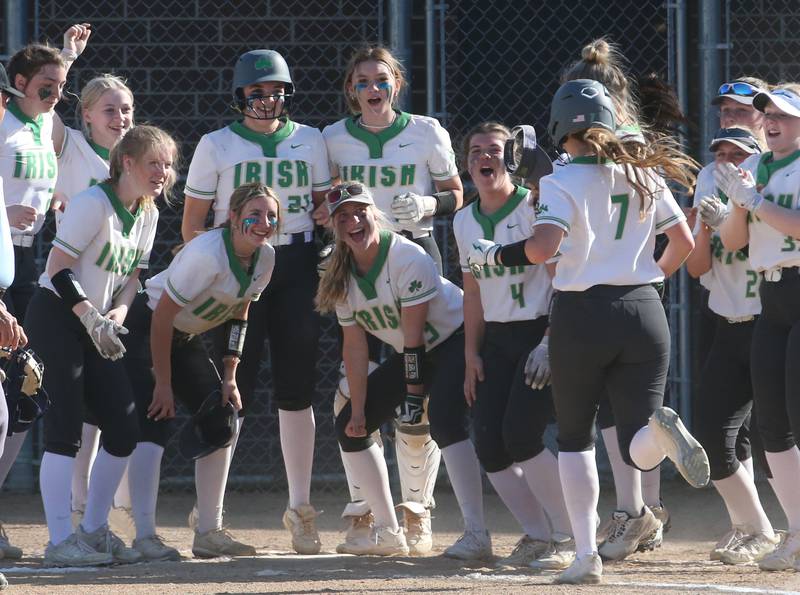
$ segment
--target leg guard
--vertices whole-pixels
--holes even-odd
[[[421,514],[427,509],[434,508],[435,504],[433,494],[441,458],[440,448],[431,437],[427,417],[427,400],[426,402],[426,413],[422,424],[412,426],[398,425],[395,437],[395,442],[402,496],[402,502],[397,506],[405,508],[416,514]]]

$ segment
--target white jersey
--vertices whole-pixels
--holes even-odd
[[[0,175],[2,179],[6,205],[26,205],[36,209],[37,217],[33,225],[25,229],[12,228],[11,235],[30,235],[38,232],[44,223],[45,215],[50,206],[58,172],[57,161],[52,142],[53,113],[40,114],[36,119],[31,119],[22,112],[13,100],[9,104],[4,118],[0,124]]]
[[[665,278],[654,258],[655,236],[686,218],[664,182],[659,179],[655,195],[655,208],[651,208],[641,221],[639,214],[639,197],[627,181],[623,167],[612,163],[597,164],[597,157],[578,157],[540,180],[540,196],[535,225],[544,224],[556,225],[566,232],[568,241],[557,264],[553,285],[558,291],[583,291],[595,285],[640,285],[661,281]]]
[[[368,186],[372,192],[376,205],[395,225],[395,232],[404,229],[413,233],[423,234],[431,231],[433,227],[433,217],[423,218],[418,224],[401,227],[392,217],[390,208],[393,198],[402,193],[411,192],[420,195],[429,195],[435,192],[434,181],[443,181],[457,176],[458,172],[449,134],[435,118],[398,112],[394,123],[388,128],[378,133],[372,133],[359,126],[355,117],[343,119],[325,128],[322,133],[326,141],[332,176],[343,181],[358,181]]]
[[[239,121],[203,136],[197,146],[189,168],[185,189],[185,193],[197,199],[213,200],[214,226],[219,225],[227,220],[231,194],[240,185],[251,182],[261,182],[275,191],[281,202],[281,234],[288,234],[312,231],[314,226],[311,216],[313,210],[312,191],[324,191],[330,188],[330,175],[325,144],[320,132],[315,128],[287,120],[277,132],[267,135],[250,130]]]
[[[551,279],[544,265],[516,266],[484,266],[480,274],[476,275],[467,264],[467,256],[474,240],[481,238],[505,245],[530,238],[536,217],[529,190],[517,185],[513,194],[501,208],[490,215],[482,214],[480,208],[480,198],[476,199],[472,204],[456,213],[454,220],[454,232],[459,251],[461,271],[474,275],[479,287],[484,321],[505,322],[534,319],[548,314],[550,298],[552,294]]]
[[[154,205],[147,208],[139,207],[135,214],[125,208],[110,185],[100,184],[74,196],[67,207],[53,243],[54,247],[77,259],[77,263],[71,267],[91,303],[104,315],[111,308],[114,299],[136,269],[147,269],[155,235],[158,218],[158,210]],[[39,280],[39,285],[56,292],[45,269]]]
[[[185,245],[175,257],[167,269],[146,281],[149,307],[154,311],[164,291],[177,304],[182,306],[174,321],[174,328],[189,334],[200,334],[233,318],[241,316],[241,307],[249,301],[257,301],[270,280],[275,265],[275,249],[268,244],[254,253],[250,270],[245,270],[234,253],[229,228],[216,228],[200,235]]]
[[[13,247],[10,230],[3,194],[2,178],[0,178],[0,289],[7,289],[13,281],[15,270],[15,263]]]
[[[719,232],[715,230],[711,236],[711,270],[700,276],[700,283],[709,290],[709,308],[718,315],[728,318],[737,318],[755,315],[761,313],[761,304],[759,294],[760,277],[752,268],[746,250],[740,250],[733,252],[726,250],[722,243]],[[713,162],[700,170],[695,188],[693,207],[697,207],[705,196],[717,195],[724,203],[728,204],[727,199],[716,187],[713,175],[715,163]],[[698,233],[701,222],[699,216],[694,233]]]
[[[64,143],[61,152],[58,156],[58,175],[54,189],[65,204],[73,196],[109,178],[109,155],[110,151],[88,140],[81,131],[65,127]]]
[[[392,232],[385,231],[380,234],[380,248],[378,256],[370,271],[363,278],[351,271],[346,301],[336,305],[336,313],[341,326],[360,325],[365,331],[392,346],[399,354],[404,348],[404,336],[400,322],[402,308],[429,302],[429,309],[424,331],[426,349],[430,350],[451,336],[463,323],[463,294],[461,289],[439,276],[432,259],[416,244]]]
[[[750,171],[756,181],[758,190],[765,199],[790,209],[799,209],[798,196],[800,188],[800,150],[778,161],[772,161],[772,152],[753,155],[747,158],[739,167]],[[748,219],[749,223],[749,246],[750,264],[758,272],[778,266],[791,267],[800,265],[800,239],[785,235],[760,220],[757,215],[750,215]]]

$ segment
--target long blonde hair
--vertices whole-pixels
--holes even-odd
[[[317,311],[323,314],[335,311],[337,304],[343,302],[347,299],[349,282],[353,267],[353,260],[351,250],[340,236],[336,225],[334,223],[333,228],[335,242],[333,251],[330,256],[328,265],[321,277],[315,302]],[[391,229],[391,224],[384,214],[374,205],[365,205],[367,209],[373,216],[375,223],[375,227],[379,232]]]
[[[91,132],[90,127],[85,121],[83,117],[83,111],[90,109],[102,96],[107,90],[118,90],[127,93],[130,98],[132,107],[134,103],[134,98],[133,93],[127,85],[125,80],[118,76],[106,73],[98,76],[87,82],[82,89],[80,99],[75,108],[76,118],[80,123],[83,134],[87,139],[91,139]]]
[[[273,189],[260,182],[256,181],[243,184],[237,187],[230,196],[229,205],[229,213],[233,213],[240,217],[245,207],[250,200],[258,197],[263,196],[274,200],[277,206],[277,212],[278,222],[274,234],[278,234],[282,222],[281,207],[280,199]],[[217,227],[231,228],[230,214],[229,218]]]
[[[343,89],[349,110],[354,114],[360,113],[361,109],[352,87],[352,77],[358,65],[368,61],[375,61],[384,63],[389,69],[396,82],[397,87],[392,98],[393,106],[406,83],[403,67],[387,48],[380,46],[372,46],[359,49],[351,56],[346,67],[343,85]]]

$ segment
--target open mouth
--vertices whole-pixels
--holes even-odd
[[[374,107],[379,105],[382,103],[383,99],[379,97],[368,98],[368,104]]]
[[[485,166],[487,167],[481,167],[479,170],[480,175],[484,177],[491,177],[494,173],[494,169],[491,167]]]
[[[776,129],[770,129],[766,131],[766,134],[768,138],[775,138],[779,136],[780,136],[780,130]]]
[[[352,241],[356,243],[360,243],[364,241],[366,233],[365,229],[362,227],[349,232],[349,235]]]

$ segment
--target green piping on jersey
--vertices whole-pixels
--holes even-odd
[[[377,292],[375,288],[375,282],[386,262],[392,238],[390,231],[380,231],[379,252],[370,270],[362,277],[358,275],[355,265],[353,264],[352,273],[362,293],[367,300],[377,299]]]
[[[23,113],[15,101],[10,101],[7,107],[7,110],[12,113],[15,117],[30,128],[36,144],[40,145],[42,144],[41,137],[41,129],[43,122],[43,115],[39,114],[35,120]]]
[[[87,141],[90,146],[95,152],[99,156],[106,161],[110,161],[110,150],[97,144],[91,140],[87,138]]]
[[[345,122],[346,129],[350,135],[366,144],[369,150],[369,159],[379,159],[383,157],[383,146],[390,140],[398,135],[406,128],[409,123],[411,118],[410,114],[396,110],[397,115],[391,126],[377,133],[371,132],[359,126],[356,121],[358,115],[347,119]]]
[[[761,155],[757,168],[756,184],[762,187],[767,185],[772,174],[776,171],[790,164],[800,156],[800,150],[798,150],[788,156],[776,161],[772,161],[773,157],[773,152],[769,151]]]
[[[581,156],[572,158],[569,163],[572,164],[603,165],[614,164],[613,160],[605,158],[601,160],[598,156],[594,155],[589,155],[585,156]]]
[[[261,146],[264,158],[277,158],[277,145],[291,135],[294,131],[296,126],[294,122],[287,119],[282,127],[275,132],[270,134],[265,134],[254,131],[246,127],[240,122],[235,122],[229,125],[231,131],[245,139]]]
[[[128,237],[137,219],[143,211],[142,207],[140,202],[135,213],[131,213],[123,204],[109,184],[102,183],[98,185],[104,192],[108,198],[117,215],[121,221],[123,226],[122,233],[123,237]]]
[[[480,197],[472,203],[472,214],[476,221],[481,225],[484,235],[484,239],[494,241],[494,233],[496,225],[515,210],[520,203],[528,194],[528,190],[524,187],[515,185],[515,189],[504,204],[496,211],[488,216],[480,212]]]
[[[237,297],[241,298],[245,295],[250,284],[250,276],[255,269],[260,254],[260,250],[256,250],[253,255],[249,271],[245,271],[237,257],[233,248],[230,228],[226,227],[222,231],[223,240],[229,263],[230,268],[239,285],[239,291]]]

